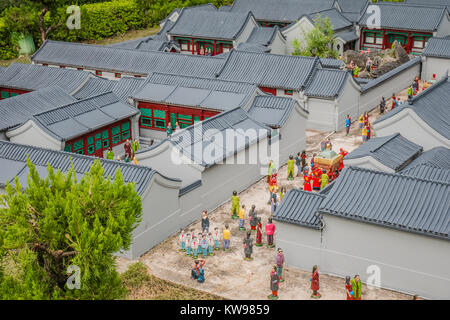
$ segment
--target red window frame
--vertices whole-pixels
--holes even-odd
[[[102,71],[100,70],[96,70],[96,75],[98,76],[102,76]]]
[[[121,73],[115,73],[115,78],[121,78]]]

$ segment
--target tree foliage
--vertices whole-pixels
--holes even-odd
[[[294,39],[293,44],[294,51],[293,51],[292,55],[307,56],[326,58],[337,58],[339,54],[334,48],[335,40],[332,26],[328,17],[323,18],[319,14],[314,20],[314,28],[308,32],[302,31],[303,40],[301,43],[298,39]]]
[[[125,289],[115,267],[115,259],[112,253],[129,249],[132,241],[132,232],[140,220],[142,210],[140,196],[135,192],[133,184],[125,184],[119,169],[113,180],[104,177],[104,171],[99,161],[95,160],[89,171],[78,182],[73,166],[66,175],[48,165],[48,175],[45,179],[40,177],[34,165],[28,160],[28,185],[24,190],[16,176],[14,184],[6,184],[6,194],[0,196],[0,299],[114,299],[124,297]],[[67,270],[70,265],[80,267],[81,289],[71,289],[66,285],[70,276]]]

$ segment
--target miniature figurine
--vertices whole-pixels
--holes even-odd
[[[192,234],[188,233],[187,232],[185,240],[186,250],[186,255],[189,256],[191,255],[191,242],[192,240],[191,235]]]
[[[308,172],[307,168],[305,168],[304,175],[304,191],[312,191],[311,184],[311,177]]]
[[[327,174],[327,171],[325,170],[324,169],[321,177],[321,184],[320,189],[322,189],[327,186],[329,182],[329,178]]]
[[[294,159],[292,155],[291,156],[290,154],[289,159],[287,162],[288,168],[287,167],[288,172],[288,176],[287,179],[289,180],[293,180],[294,178]]]
[[[272,160],[270,160],[268,166],[268,170],[267,183],[269,183],[272,177],[272,174],[275,167]]]
[[[352,285],[350,281],[350,276],[346,276],[346,280],[345,285],[346,295],[347,299],[345,300],[353,300],[353,289]]]
[[[250,223],[251,231],[256,231],[257,221],[257,217],[256,206],[254,205],[253,204],[249,214],[249,219]]]
[[[280,202],[282,201],[286,193],[286,187],[283,186],[280,191]]]
[[[270,218],[269,217],[268,222],[265,226],[265,232],[267,236],[267,240],[268,242],[267,247],[271,248],[275,246],[273,242],[274,238],[274,233],[276,228],[274,224],[272,222],[272,218]]]
[[[253,238],[251,238],[251,231],[247,231],[247,233],[246,237],[243,242],[244,246],[244,252],[245,256],[244,260],[250,261],[254,259],[251,257],[253,250]]]
[[[232,219],[237,219],[238,217],[238,215],[240,204],[239,205],[240,200],[238,196],[237,195],[237,191],[233,191],[232,200]]]
[[[211,232],[209,232],[207,240],[208,240],[208,255],[214,255],[213,252],[214,242],[213,237]]]
[[[202,221],[201,219],[202,231],[204,233],[208,233],[209,231],[209,219],[207,215],[207,210],[204,210],[202,214]]]
[[[218,227],[215,227],[214,230],[213,238],[214,240],[214,248],[215,250],[219,250],[220,249],[220,245],[219,243],[220,239],[220,235]]]
[[[192,256],[195,260],[197,258],[198,242],[196,237],[194,236],[191,242],[191,246]]]
[[[279,287],[279,279],[277,275],[276,269],[277,267],[275,266],[274,265],[270,274],[270,288],[272,292],[272,294],[267,297],[272,300],[276,300],[279,298],[277,294]]]
[[[282,276],[282,273],[284,262],[285,261],[283,252],[281,248],[278,248],[278,251],[275,258],[275,262],[277,267],[276,272],[277,270],[277,275],[278,277],[280,282],[284,282],[284,280]]]
[[[351,300],[361,300],[361,281],[359,277],[359,275],[355,275],[353,279],[351,280],[353,295],[353,299]]]
[[[224,246],[223,250],[225,251],[230,250],[230,237],[231,233],[228,228],[230,227],[227,225],[225,225],[225,229],[223,231],[223,246]]]
[[[184,253],[185,249],[186,241],[186,237],[183,230],[182,230],[179,237],[180,245],[180,251],[183,251]]]
[[[204,270],[205,260],[200,260],[199,270],[197,280],[197,282],[202,283],[205,281],[205,272]]]
[[[208,242],[206,238],[206,237],[205,233],[202,237],[202,239],[200,243],[201,249],[202,249],[202,253],[203,257],[206,257],[207,256]]]
[[[239,230],[241,231],[245,231],[245,226],[244,228],[245,220],[245,205],[242,205],[241,210],[239,212]]]
[[[313,292],[314,293],[310,296],[313,298],[317,299],[321,297],[321,294],[318,292],[320,287],[319,284],[319,278],[318,267],[319,266],[315,265],[312,270],[312,277],[310,278],[311,284],[311,288]]]
[[[258,223],[256,228],[257,232],[256,239],[256,243],[255,245],[259,247],[262,246],[262,226],[261,219],[262,218],[258,217]]]

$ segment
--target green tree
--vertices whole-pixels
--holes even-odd
[[[48,175],[45,179],[40,177],[34,165],[28,159],[28,185],[24,190],[16,177],[13,185],[8,183],[6,187],[6,194],[0,196],[0,298],[15,299],[114,299],[123,297],[126,291],[115,267],[115,258],[113,253],[129,249],[132,241],[132,231],[140,221],[142,209],[140,197],[134,189],[134,184],[125,184],[119,169],[113,179],[104,177],[104,172],[99,160],[94,161],[89,170],[78,183],[73,166],[66,175],[48,165]],[[67,284],[69,266],[78,266],[80,270],[80,289],[70,289]]]
[[[319,57],[322,58],[337,58],[339,54],[338,51],[334,50],[334,46],[335,42],[333,29],[328,17],[322,18],[319,14],[314,20],[314,28],[308,32],[302,30],[303,40],[302,44],[298,39],[294,39],[293,44],[294,51],[293,51],[292,55]]]

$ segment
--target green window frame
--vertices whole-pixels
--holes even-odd
[[[70,144],[66,144],[64,150],[66,152],[72,152],[72,145]]]
[[[82,155],[83,153],[84,143],[83,139],[82,139],[75,141],[73,144],[73,152],[78,153],[80,153],[80,152],[77,151],[81,151],[81,153]]]
[[[95,146],[93,145],[89,145],[87,149],[87,150],[88,155],[90,155],[94,153],[95,151]]]
[[[121,73],[115,73],[115,78],[121,78]]]
[[[121,142],[121,138],[120,133],[119,135],[113,136],[112,139],[112,144],[117,144]]]
[[[19,95],[18,93],[11,92],[10,95],[10,97],[13,97]]]
[[[96,70],[96,75],[98,76],[102,76],[102,71],[98,70]]]
[[[94,144],[94,137],[93,136],[89,136],[87,139],[87,145],[91,145]]]
[[[2,99],[5,99],[10,97],[9,92],[7,91],[0,91],[0,95]]]
[[[96,140],[95,143],[95,149],[96,151],[102,149],[102,140]]]

